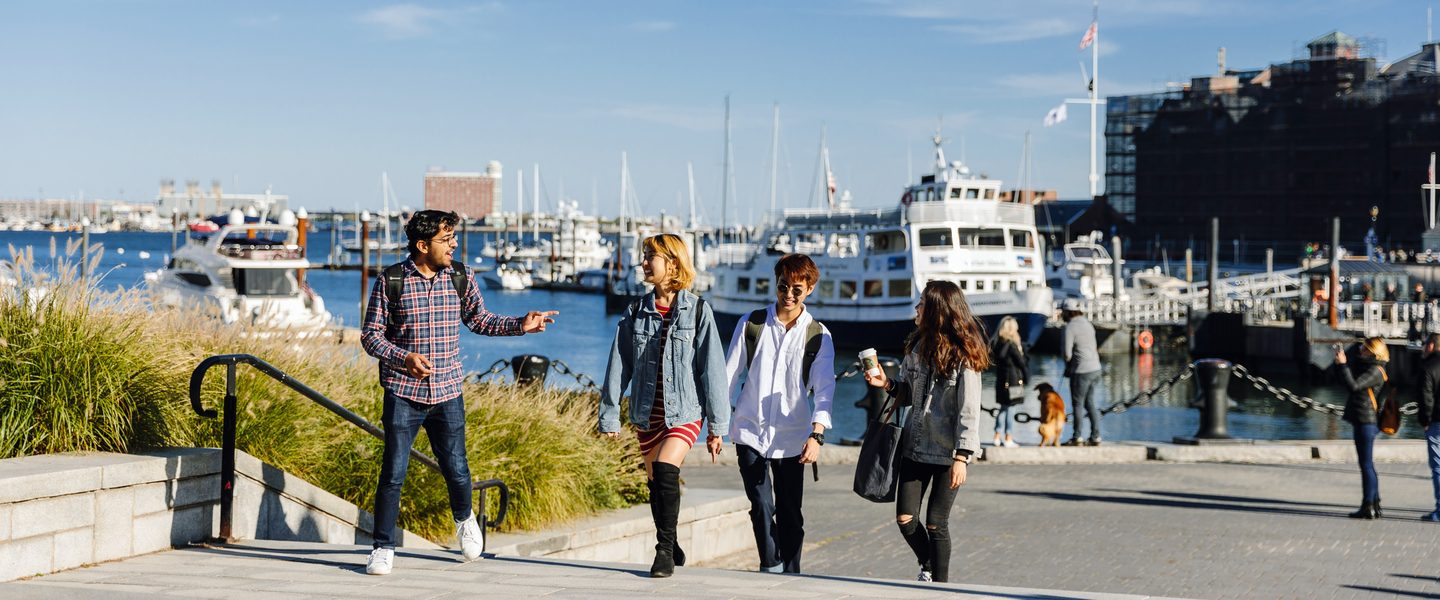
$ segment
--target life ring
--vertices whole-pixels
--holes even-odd
[[[1150,330],[1142,330],[1137,337],[1137,346],[1143,351],[1147,351],[1151,349],[1154,343],[1154,336]]]
[[[901,196],[900,202],[903,206],[907,206],[911,203],[913,199],[912,192],[908,190]]]

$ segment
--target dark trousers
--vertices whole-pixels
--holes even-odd
[[[909,515],[913,517],[908,523],[899,525],[902,534],[916,556],[921,567],[932,574],[933,581],[940,582],[948,581],[949,560],[951,551],[948,518],[954,503],[958,489],[950,489],[950,466],[914,462],[907,458],[902,458],[898,476],[896,516]],[[923,524],[918,517],[922,500],[929,488],[928,506]]]
[[[784,573],[800,573],[800,564],[804,535],[802,507],[804,467],[799,461],[799,456],[777,459],[766,458],[749,446],[736,444],[737,458],[744,488],[751,505],[750,515],[761,568],[769,569],[782,564]]]
[[[1070,389],[1074,422],[1072,438],[1078,440],[1082,439],[1081,431],[1082,415],[1088,414],[1090,425],[1089,440],[1096,441],[1101,440],[1101,431],[1100,426],[1101,414],[1094,397],[1095,391],[1101,381],[1102,371],[1096,371],[1088,373],[1081,373],[1070,376]]]
[[[1374,465],[1373,456],[1373,450],[1374,442],[1378,434],[1378,426],[1374,424],[1353,424],[1353,437],[1362,478],[1363,502],[1375,502],[1379,500],[1378,483],[1378,475]]]
[[[422,425],[428,435],[432,450],[445,478],[454,520],[460,521],[470,517],[472,490],[465,445],[465,413],[463,396],[431,406],[397,397],[387,391],[385,395],[382,421],[385,437],[383,460],[375,499],[373,542],[375,548],[394,548],[396,544],[395,533],[401,489],[407,473],[411,449]]]

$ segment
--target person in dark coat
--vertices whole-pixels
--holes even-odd
[[[1387,379],[1385,365],[1389,358],[1389,351],[1382,337],[1372,337],[1365,340],[1360,346],[1357,364],[1352,367],[1347,364],[1347,358],[1342,348],[1336,352],[1336,371],[1349,392],[1342,419],[1352,425],[1353,437],[1362,476],[1362,503],[1359,510],[1350,514],[1350,518],[1365,519],[1377,519],[1383,516],[1378,489],[1378,476],[1374,466],[1373,455],[1374,440],[1378,434],[1377,418],[1378,404],[1384,398],[1380,395]]]
[[[1425,521],[1440,522],[1440,403],[1435,396],[1440,392],[1440,334],[1432,333],[1427,336],[1423,356],[1420,392],[1418,400],[1419,408],[1417,419],[1426,432],[1428,464],[1430,468],[1436,509],[1420,518]]]
[[[1030,379],[1027,361],[1019,333],[1018,322],[1012,316],[1005,316],[1000,323],[995,337],[991,345],[991,362],[995,369],[995,382],[996,401],[999,407],[995,419],[993,446],[1014,447],[1018,445],[1012,438],[1013,424],[1011,415],[1014,406],[1023,402],[1024,398],[1025,382]]]

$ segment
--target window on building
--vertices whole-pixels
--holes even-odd
[[[953,230],[949,228],[930,228],[928,229],[921,229],[919,233],[919,244],[922,249],[948,249],[953,248],[954,243],[953,234]]]

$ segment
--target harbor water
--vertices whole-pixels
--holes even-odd
[[[536,354],[563,361],[572,369],[598,380],[602,378],[618,317],[605,313],[602,295],[544,291],[504,292],[484,289],[485,308],[499,314],[518,315],[530,310],[559,310],[556,323],[544,334],[504,338],[461,335],[461,348],[467,371],[484,370],[496,361],[523,354]],[[1234,437],[1267,440],[1290,439],[1349,439],[1351,428],[1338,417],[1307,410],[1275,398],[1233,377],[1229,392],[1237,403],[1230,416],[1230,432]],[[1155,398],[1151,403],[1103,418],[1102,433],[1106,441],[1170,441],[1173,437],[1196,434],[1200,412],[1187,406],[1196,395],[1193,378],[1176,384],[1169,395]],[[103,257],[95,273],[103,289],[142,286],[144,274],[161,268],[168,259],[171,245],[170,233],[115,232],[91,236],[91,244],[103,246]],[[1104,356],[1104,376],[1096,397],[1101,407],[1129,399],[1166,381],[1187,366],[1190,360],[1181,352],[1134,356],[1125,354]],[[360,274],[356,271],[314,270],[307,272],[307,282],[322,297],[339,324],[352,328],[359,326]],[[853,405],[866,394],[863,380],[855,375],[837,383],[831,439],[857,439],[864,433],[865,412]],[[52,241],[57,254],[63,255],[68,242],[79,239],[79,233],[20,232],[0,231],[0,252],[9,259],[7,247],[34,249],[37,265],[53,264]],[[1029,356],[1032,375],[1027,398],[1020,411],[1036,416],[1039,412],[1033,384],[1048,381],[1068,400],[1062,361],[1054,355]],[[1304,386],[1284,368],[1271,369],[1249,364],[1251,371],[1295,392],[1327,403],[1344,404],[1345,393],[1336,385]],[[855,361],[855,350],[874,344],[867,340],[838,340],[836,372],[844,371]],[[329,254],[329,232],[311,234],[308,255],[319,261]],[[1016,440],[1023,444],[1039,443],[1035,422],[1017,425]],[[1412,418],[1406,418],[1398,437],[1417,438],[1424,434]],[[994,406],[993,375],[984,374],[984,408]],[[471,234],[467,244],[473,260],[486,240],[479,234]],[[994,419],[982,412],[982,439],[989,442]],[[551,372],[551,385],[575,385],[573,378]],[[392,254],[380,262],[385,264],[399,260]],[[486,268],[494,265],[472,262],[471,267]],[[1401,403],[1413,400],[1402,391]]]

